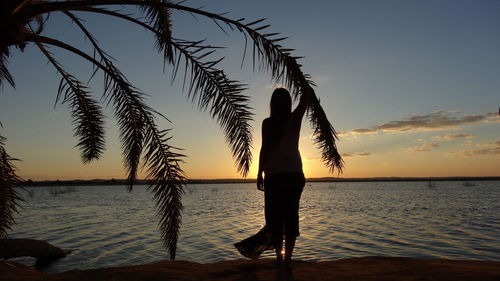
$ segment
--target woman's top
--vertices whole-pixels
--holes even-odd
[[[264,171],[266,175],[284,172],[291,172],[302,173],[302,163],[299,148],[299,141],[301,122],[302,116],[297,116],[294,111],[290,116],[287,121],[283,132],[275,147],[271,151],[269,158],[264,168]]]

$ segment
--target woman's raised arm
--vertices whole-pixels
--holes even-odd
[[[311,99],[311,95],[313,95],[312,89],[308,87],[306,88],[305,88],[300,98],[299,104],[297,106],[293,112],[293,118],[301,122],[307,108],[310,103]]]

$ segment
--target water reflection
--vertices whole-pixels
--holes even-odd
[[[361,256],[400,256],[500,260],[500,215],[500,182],[478,182],[476,186],[465,186],[460,182],[439,182],[435,188],[429,189],[424,182],[391,182],[384,183],[310,183],[305,187],[301,203],[300,218],[301,236],[297,241],[294,258],[304,260],[322,260]],[[12,238],[28,238],[46,240],[58,246],[74,250],[71,255],[55,263],[49,270],[55,271],[146,263],[169,259],[161,244],[156,226],[154,205],[149,194],[144,187],[135,187],[133,194],[127,193],[123,187],[107,186],[103,187],[77,187],[78,191],[54,196],[50,195],[50,188],[30,188],[23,193],[27,202],[17,219],[18,223],[10,233]],[[251,184],[190,185],[184,199],[185,208],[178,247],[177,259],[201,262],[211,262],[241,258],[233,247],[233,243],[249,236],[264,225],[263,195]],[[273,257],[273,253],[269,252],[262,257]]]

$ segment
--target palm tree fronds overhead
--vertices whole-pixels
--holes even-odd
[[[149,189],[154,195],[162,240],[172,259],[175,257],[181,219],[182,204],[181,199],[185,182],[185,175],[180,166],[184,157],[177,148],[170,145],[170,131],[157,128],[155,116],[164,116],[148,106],[143,92],[133,86],[113,63],[113,59],[102,49],[79,17],[88,13],[104,15],[119,18],[142,27],[154,35],[156,48],[162,54],[164,66],[172,66],[172,80],[181,79],[191,101],[208,113],[222,128],[239,172],[246,177],[251,163],[252,130],[250,123],[253,119],[249,99],[243,92],[248,86],[229,78],[225,72],[217,67],[224,58],[212,58],[218,48],[203,41],[177,39],[172,36],[172,11],[181,11],[209,18],[224,31],[233,30],[243,33],[245,40],[242,65],[246,55],[248,44],[252,44],[253,64],[260,70],[268,70],[275,81],[287,85],[296,99],[306,92],[312,96],[308,105],[308,118],[314,130],[315,140],[322,153],[323,162],[331,169],[341,171],[343,162],[336,148],[336,134],[312,88],[314,84],[308,75],[303,73],[297,61],[300,57],[291,56],[292,50],[279,45],[285,38],[276,33],[264,33],[270,26],[262,19],[250,22],[243,19],[233,20],[221,15],[189,7],[167,0],[87,0],[55,1],[9,0],[0,2],[0,87],[6,82],[14,86],[14,80],[7,66],[11,46],[23,51],[26,44],[34,43],[47,58],[61,76],[61,80],[56,100],[69,106],[75,127],[74,132],[84,163],[101,158],[104,148],[104,116],[100,105],[92,97],[87,85],[65,70],[49,51],[49,47],[58,47],[77,55],[91,64],[96,72],[102,71],[104,78],[104,89],[102,101],[112,105],[119,128],[124,165],[127,172],[127,189],[131,190],[142,164],[151,183]],[[0,164],[0,236],[5,234],[6,229],[13,223],[12,216],[19,198],[12,188],[21,181],[3,147],[4,139],[0,137],[0,156],[4,155]],[[93,49],[93,56],[60,40],[41,35],[49,13],[62,13],[74,22]],[[107,8],[132,6],[138,8],[135,13],[130,14]]]
[[[271,25],[263,24],[266,19],[261,19],[246,23],[244,18],[236,20],[229,19],[220,14],[216,14],[184,6],[174,5],[173,9],[178,9],[205,16],[222,22],[234,30],[235,29],[245,34],[245,38],[250,37],[253,42],[253,65],[258,64],[259,68],[270,72],[274,80],[287,86],[294,93],[294,97],[297,98],[306,91],[311,91],[313,99],[308,106],[308,118],[315,132],[314,139],[321,150],[322,154],[322,159],[332,172],[336,168],[340,174],[343,168],[344,163],[336,147],[336,143],[337,135],[333,127],[328,120],[312,88],[315,84],[310,79],[309,75],[303,73],[297,61],[302,57],[291,56],[292,49],[288,49],[281,46],[280,42],[286,39],[286,37],[280,37],[278,33],[269,33],[263,34],[261,33]]]
[[[175,258],[177,238],[180,226],[182,206],[181,197],[185,179],[183,172],[179,165],[183,155],[174,152],[175,148],[168,145],[168,131],[159,131],[155,123],[154,111],[144,103],[144,95],[128,83],[127,79],[123,75],[113,64],[88,31],[78,19],[69,12],[65,12],[80,28],[91,43],[100,57],[102,63],[108,71],[105,71],[105,91],[104,96],[112,99],[115,110],[115,116],[118,120],[120,128],[123,152],[126,160],[125,165],[129,170],[128,185],[130,190],[135,179],[140,156],[144,148],[144,164],[147,168],[149,178],[154,179],[150,187],[153,193],[158,207],[157,211],[160,222],[160,229],[162,240],[169,251],[171,258]]]

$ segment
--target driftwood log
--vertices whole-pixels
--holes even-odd
[[[42,267],[54,261],[64,257],[69,253],[69,251],[56,247],[45,241],[29,239],[0,239],[0,258],[7,259],[21,257],[31,257],[36,258],[36,267]]]

